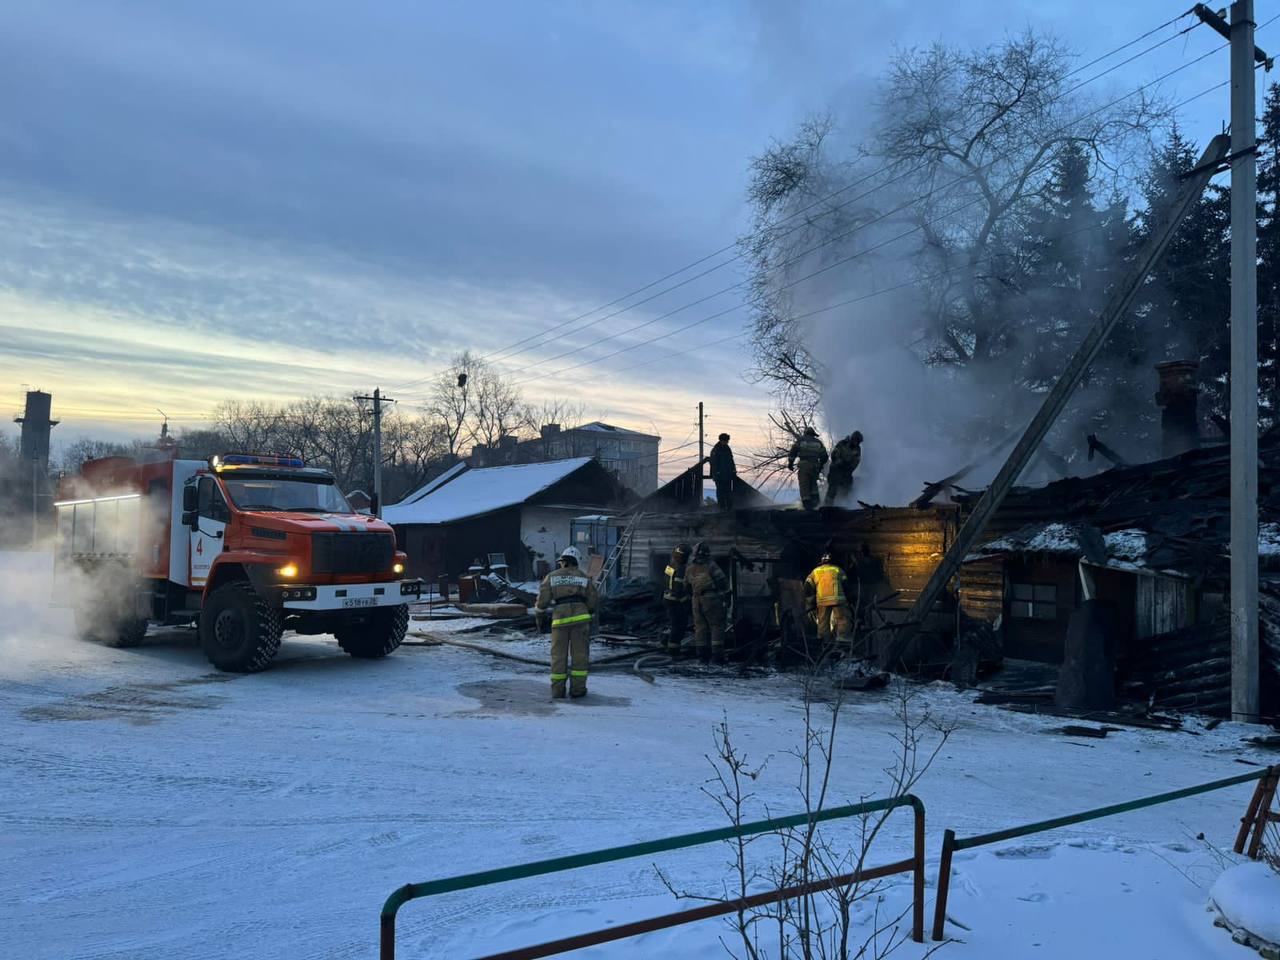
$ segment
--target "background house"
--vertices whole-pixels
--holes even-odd
[[[398,543],[408,555],[408,573],[433,580],[442,575],[455,576],[466,569],[475,557],[503,552],[513,578],[531,579],[550,567],[561,550],[571,543],[571,522],[575,517],[618,510],[634,498],[613,474],[592,458],[582,457],[546,463],[477,468],[460,463],[382,512],[385,520],[395,528]]]
[[[594,458],[635,494],[645,495],[658,488],[658,456],[660,437],[596,421],[563,430],[559,424],[543,424],[538,438],[523,441],[513,436],[503,438],[497,445],[477,444],[471,451],[470,463],[474,468],[545,462],[584,457]]]

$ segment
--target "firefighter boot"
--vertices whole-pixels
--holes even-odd
[[[562,680],[558,681],[553,681],[551,685],[551,695],[553,699],[564,699],[567,695],[566,682]]]
[[[697,659],[703,664],[709,664],[711,661],[711,648],[705,645],[699,647],[697,651]]]

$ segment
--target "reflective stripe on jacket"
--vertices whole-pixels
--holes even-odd
[[[677,566],[673,564],[668,564],[665,569],[664,574],[666,578],[664,593],[664,600],[682,601],[688,598],[688,592],[686,582],[687,565]]]
[[[574,565],[554,570],[547,574],[540,584],[536,608],[540,613],[553,609],[551,627],[564,626],[590,621],[597,602],[597,591],[589,577]]]
[[[805,580],[806,587],[814,593],[817,607],[836,606],[845,603],[844,584],[847,576],[839,566],[824,564],[814,569]]]

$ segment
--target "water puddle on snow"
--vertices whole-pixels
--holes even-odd
[[[209,674],[168,682],[122,684],[87,694],[71,695],[59,701],[27,708],[22,713],[24,718],[36,722],[122,719],[136,726],[156,723],[162,717],[183,710],[203,710],[217,708],[226,698],[215,694],[184,695],[184,688],[227,682],[237,678],[232,674]]]
[[[631,704],[630,698],[609,696],[589,692],[584,699],[553,701],[550,697],[549,686],[547,682],[524,679],[506,679],[464,683],[456,687],[457,692],[480,703],[477,708],[455,714],[460,717],[509,715],[530,716],[549,716],[561,709],[584,709],[594,707],[625,707]]]

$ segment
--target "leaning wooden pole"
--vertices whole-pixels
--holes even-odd
[[[1161,258],[1183,218],[1230,153],[1230,137],[1221,134],[1212,139],[1195,167],[1182,183],[1164,218],[1145,244],[1131,270],[1119,284],[1108,303],[1044,401],[993,481],[978,501],[912,607],[903,625],[881,651],[880,662],[885,670],[897,667],[906,649],[937,600],[979,538],[1058,417],[1119,320],[1124,316],[1151,269]]]

